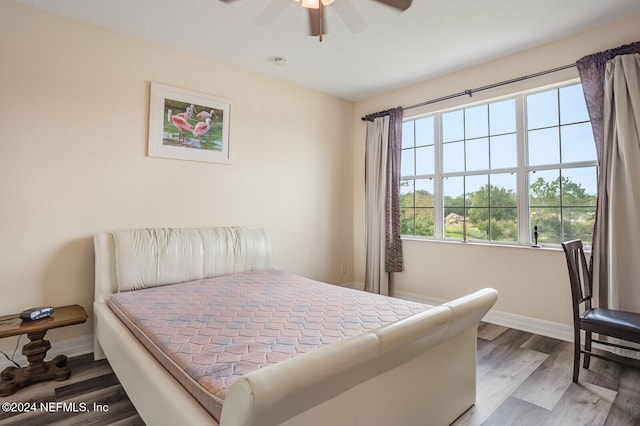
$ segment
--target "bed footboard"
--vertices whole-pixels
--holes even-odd
[[[479,321],[497,300],[497,291],[485,288],[473,294],[344,341],[248,374],[236,382],[229,391],[222,410],[221,425],[264,426],[281,424],[292,425],[325,425],[329,424],[374,425],[398,424],[407,425],[447,425],[475,403],[477,326]]]

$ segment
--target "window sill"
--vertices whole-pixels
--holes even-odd
[[[449,239],[440,239],[402,235],[401,240],[444,244],[460,244],[473,246],[492,247],[509,248],[520,249],[541,250],[562,251],[562,248],[560,244],[544,244],[539,247],[533,247],[532,245],[516,243],[512,244],[495,242],[473,241],[464,241]]]

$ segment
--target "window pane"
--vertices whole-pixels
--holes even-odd
[[[563,241],[561,230],[561,208],[532,207],[530,210],[531,235],[534,236],[534,226],[538,226],[538,243],[561,243]]]
[[[414,121],[407,121],[402,123],[402,148],[409,148],[414,146]]]
[[[587,167],[583,168],[563,169],[561,173],[563,177],[562,182],[562,203],[563,207],[570,207],[595,206],[597,197],[597,174],[596,167]]]
[[[488,136],[488,105],[482,105],[476,107],[465,109],[465,120],[464,124],[465,128],[465,138],[468,139]]]
[[[415,227],[414,222],[415,224],[414,214],[415,210],[412,208],[401,208],[400,215],[401,213],[401,234],[408,235],[415,235]]]
[[[593,228],[595,221],[595,207],[587,208],[563,208],[563,212],[564,232],[563,241],[566,241],[574,239],[580,239],[588,243],[591,242],[593,235]]]
[[[529,181],[530,205],[533,206],[560,207],[560,177],[559,170],[545,170],[543,171],[536,171],[530,172]]]
[[[579,84],[559,89],[560,97],[560,119],[562,124],[581,122],[589,121],[588,113],[581,84]]]
[[[467,140],[466,145],[466,170],[485,170],[489,169],[489,142],[487,138],[483,138],[479,139]]]
[[[445,206],[444,212],[445,216],[444,221],[444,236],[447,238],[464,239],[465,219],[463,213],[465,208],[446,208]]]
[[[420,208],[416,209],[415,222],[415,235],[422,236],[434,236],[434,208]]]
[[[419,119],[415,121],[416,141],[416,146],[430,145],[434,145],[434,116]]]
[[[568,162],[593,161],[597,159],[593,133],[590,122],[585,123],[569,125],[561,127],[561,135],[562,163]]]
[[[407,149],[402,151],[401,156],[401,176],[414,176],[415,174],[414,161],[415,149]]]
[[[527,130],[535,129],[558,125],[558,91],[556,89],[549,91],[526,96],[527,120]]]
[[[460,110],[442,114],[442,122],[443,138],[443,142],[447,142],[460,140],[464,140],[464,131],[463,110]]]
[[[560,162],[559,136],[557,128],[549,128],[551,129],[546,129],[531,131],[528,132],[529,165],[533,165],[556,164]]]
[[[507,168],[516,167],[517,165],[517,142],[515,134],[506,134],[508,135],[496,136],[492,136],[490,139],[490,151],[491,163],[490,165],[491,169]]]
[[[414,180],[400,180],[400,205],[403,207],[414,207]]]
[[[427,147],[416,148],[415,152],[416,156],[416,175],[425,175],[434,173],[434,146],[425,146]]]
[[[467,218],[468,218],[466,230],[467,230],[467,239],[472,240],[488,240],[489,236],[488,232],[489,228],[489,207],[485,208],[469,208],[467,211]]]
[[[490,135],[497,135],[507,133],[512,133],[516,132],[516,122],[515,103],[515,99],[511,99],[503,101],[496,102],[489,105],[490,129]]]
[[[502,241],[513,242],[517,241],[518,236],[517,227],[517,207],[511,208],[491,208],[490,213],[490,239],[496,241]]]
[[[463,171],[464,169],[464,142],[455,142],[453,143],[449,143],[443,144],[443,170],[445,173]]]
[[[517,184],[516,173],[511,174],[494,174],[490,175],[490,182],[489,205],[492,207],[517,207]]]
[[[464,181],[462,176],[458,177],[449,177],[443,179],[443,193],[444,207],[464,207]],[[464,214],[462,210],[459,210],[460,214]]]
[[[488,183],[489,175],[478,175],[476,176],[467,176],[465,179],[465,188],[467,201],[466,202],[466,206],[475,207],[489,207]]]
[[[419,179],[415,181],[416,194],[415,199],[416,207],[434,207],[433,192],[433,179]]]

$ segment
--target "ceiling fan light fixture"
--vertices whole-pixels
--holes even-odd
[[[294,0],[297,2],[301,2],[301,5],[306,8],[317,9],[320,7],[320,1],[324,7],[325,6],[332,4],[334,0]]]

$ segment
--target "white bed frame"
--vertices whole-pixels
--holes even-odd
[[[319,425],[448,425],[475,403],[476,385],[476,343],[478,323],[497,300],[497,291],[484,289],[472,294],[374,330],[250,373],[240,379],[231,387],[224,403],[220,421],[220,426]],[[216,275],[270,267],[270,247],[264,231],[233,228],[170,229],[144,229],[95,234],[94,238],[95,256],[95,286],[94,313],[95,359],[107,358],[141,417],[149,426],[166,424],[219,425],[215,420],[146,350],[112,312],[105,302],[111,294],[131,287],[161,284],[175,275],[193,279],[192,274]],[[119,246],[130,237],[135,252]],[[139,279],[154,268],[162,272],[151,278]],[[195,253],[194,265],[184,264],[185,256]]]

